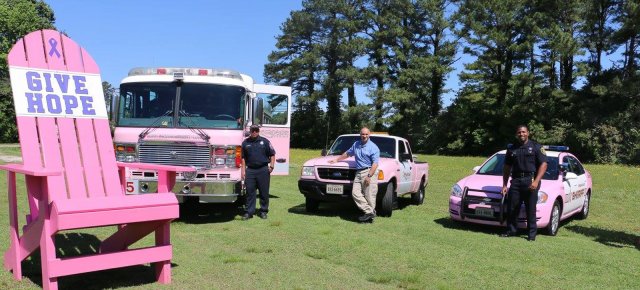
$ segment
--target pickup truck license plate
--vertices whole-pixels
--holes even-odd
[[[491,208],[476,208],[475,210],[475,214],[481,216],[489,217],[493,217],[494,213],[493,209]]]
[[[327,184],[326,189],[327,194],[343,194],[344,190],[342,185],[331,184]]]

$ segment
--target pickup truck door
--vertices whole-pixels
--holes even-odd
[[[276,86],[260,84],[255,84],[253,92],[255,94],[251,103],[251,109],[249,113],[251,117],[251,124],[261,124],[260,135],[268,139],[272,144],[276,153],[276,160],[273,175],[289,175],[290,147],[291,105],[291,88],[283,86]]]
[[[406,143],[402,140],[398,140],[398,158],[399,162],[398,171],[398,186],[397,191],[398,195],[406,193],[411,192],[412,182],[413,178],[412,177],[413,163],[411,155],[407,148]]]

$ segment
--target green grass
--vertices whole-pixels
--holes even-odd
[[[518,238],[505,239],[497,238],[500,228],[461,224],[450,221],[448,213],[448,196],[452,184],[472,171],[484,158],[477,157],[419,156],[430,163],[430,180],[424,205],[418,206],[401,203],[404,208],[394,211],[392,218],[377,218],[374,224],[359,224],[353,221],[360,215],[353,204],[322,204],[318,214],[307,214],[304,209],[304,199],[297,189],[297,181],[302,163],[306,160],[319,155],[319,151],[292,150],[290,176],[272,177],[271,208],[268,220],[254,219],[244,222],[237,216],[238,210],[232,206],[214,206],[203,208],[203,214],[197,218],[175,221],[172,225],[172,240],[174,248],[173,282],[166,289],[325,289],[392,289],[396,288],[419,289],[509,288],[520,287],[566,289],[605,288],[640,289],[640,250],[633,245],[640,236],[640,168],[609,165],[586,165],[594,177],[591,213],[587,220],[573,220],[563,223],[556,238],[542,235],[534,244]],[[153,271],[148,265],[60,278],[60,286],[70,288],[117,288],[156,289],[161,287],[153,282]],[[107,236],[110,229],[80,231],[83,235],[71,234],[57,236],[65,247],[65,252],[91,251],[84,241],[96,248],[98,239]],[[39,286],[39,261],[24,261],[26,278],[20,282],[13,280],[9,272],[0,271],[0,288],[35,288]],[[8,247],[8,222],[6,194],[1,194],[0,202],[4,207],[0,216],[0,250]],[[6,188],[6,176],[2,174],[0,188]]]

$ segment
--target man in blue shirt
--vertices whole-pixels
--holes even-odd
[[[357,141],[345,152],[336,159],[328,162],[332,164],[345,159],[351,156],[355,156],[356,168],[356,175],[354,181],[352,192],[353,199],[358,207],[364,212],[363,216],[359,217],[359,221],[365,223],[365,222],[372,223],[375,216],[376,197],[378,189],[376,172],[380,155],[380,151],[376,144],[369,140],[370,132],[369,128],[363,127],[360,132],[361,140]]]

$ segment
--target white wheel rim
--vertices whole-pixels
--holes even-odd
[[[588,214],[589,210],[589,200],[590,198],[588,194],[587,194],[585,198],[584,204],[583,207],[583,215],[586,216]]]
[[[557,206],[555,206],[553,207],[552,218],[552,232],[554,232],[555,233],[558,227],[559,217],[559,210]]]

